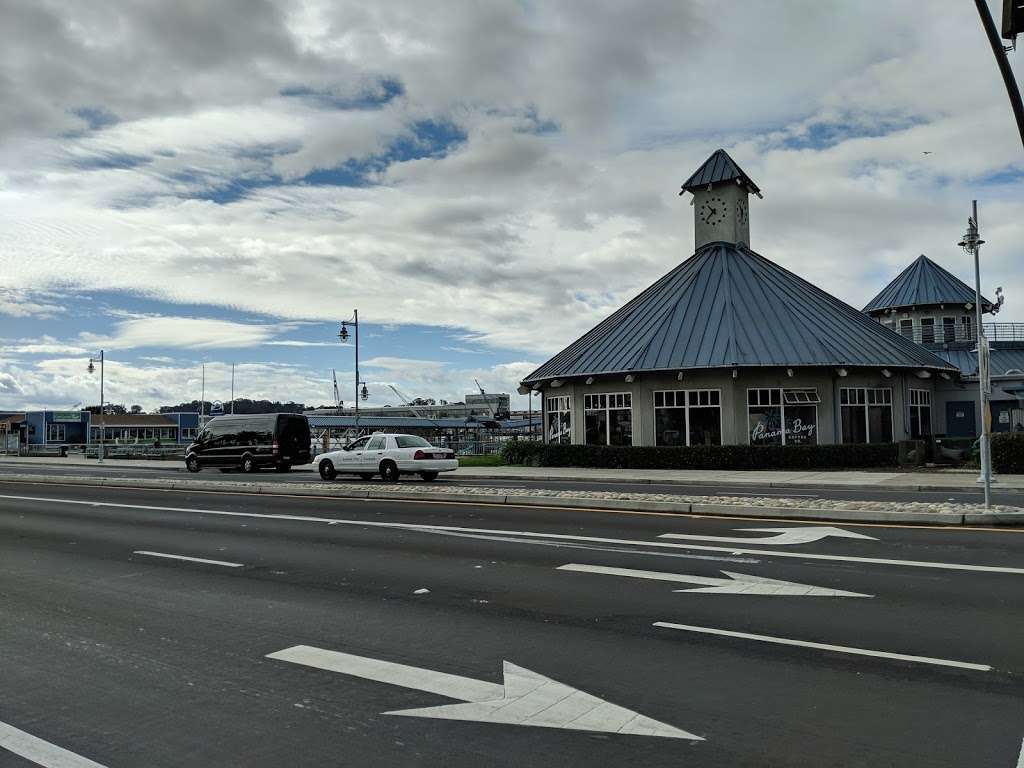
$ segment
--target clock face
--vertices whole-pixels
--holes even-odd
[[[738,202],[736,210],[736,219],[739,224],[745,224],[747,220],[747,212],[745,204],[742,202]]]
[[[725,220],[727,212],[727,207],[725,201],[719,197],[712,197],[703,202],[698,213],[700,220],[707,224],[714,226],[720,224]]]

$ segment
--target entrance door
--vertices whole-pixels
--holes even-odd
[[[951,437],[977,437],[977,432],[975,413],[975,403],[971,401],[951,401],[946,403],[946,434]]]

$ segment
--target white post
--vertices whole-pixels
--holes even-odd
[[[235,363],[232,363],[231,374],[231,414],[234,415],[234,405],[235,407],[234,398],[235,366]]]

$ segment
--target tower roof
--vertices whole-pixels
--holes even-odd
[[[742,245],[719,242],[708,244],[524,379],[526,385],[562,378],[617,373],[759,366],[792,367],[810,366],[900,368],[924,368],[955,372],[955,366],[796,275]]]
[[[976,291],[961,280],[922,254],[904,270],[864,307],[864,312],[871,313],[892,309],[941,305],[974,304]],[[993,304],[982,296],[981,303],[984,311],[988,311]]]
[[[724,149],[718,149],[698,168],[682,186],[681,194],[687,191],[692,191],[711,184],[738,180],[744,184],[750,192],[760,196],[760,191],[757,186],[728,154]]]

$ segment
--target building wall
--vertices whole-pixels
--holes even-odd
[[[573,444],[583,444],[585,440],[584,394],[630,393],[632,401],[633,446],[656,445],[655,392],[667,390],[718,390],[720,394],[723,444],[746,444],[750,442],[748,412],[748,389],[815,389],[821,402],[817,404],[817,444],[841,443],[840,389],[844,387],[886,388],[891,390],[893,437],[895,441],[910,439],[909,392],[911,388],[924,390],[932,394],[931,429],[934,435],[942,432],[944,406],[937,403],[936,378],[922,379],[913,374],[893,370],[888,378],[877,369],[848,370],[846,376],[839,376],[834,368],[793,368],[791,377],[785,368],[740,368],[734,378],[731,368],[685,372],[681,381],[676,374],[653,374],[637,375],[635,381],[626,383],[624,375],[597,379],[589,385],[582,380],[567,382],[558,387],[545,387],[543,391],[543,433],[546,439],[548,397],[567,396],[571,398],[571,435]]]

